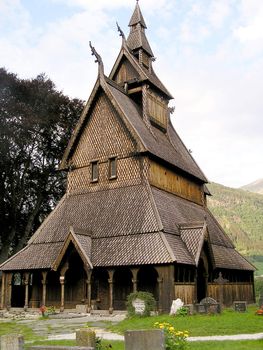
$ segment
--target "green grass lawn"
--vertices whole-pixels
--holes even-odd
[[[126,319],[116,324],[109,325],[108,329],[114,332],[123,334],[125,330],[142,329],[149,329],[154,328],[153,326],[155,322],[169,322],[178,330],[188,330],[190,336],[222,335],[226,335],[248,333],[258,333],[263,331],[263,316],[259,316],[255,315],[256,307],[249,307],[247,312],[243,313],[239,313],[235,312],[231,309],[225,309],[222,314],[214,315],[208,315],[178,316],[161,315],[153,317],[139,318]]]
[[[25,345],[25,349],[27,349],[34,345],[40,345],[59,346],[76,346],[76,341],[74,340],[49,340],[51,341],[45,340],[41,341],[35,341],[29,344],[27,344]],[[124,342],[120,341],[113,341],[103,340],[102,342],[103,350],[109,349],[114,350],[125,350],[124,346]]]
[[[1,322],[0,320],[0,337],[1,335],[12,334],[20,334],[24,336],[24,340],[25,339],[29,341],[33,341],[43,339],[43,338],[34,333],[31,328],[25,325],[18,324],[18,323],[14,321],[8,322]]]
[[[263,348],[263,340],[252,340],[248,341],[221,341],[215,342],[217,341],[201,342],[191,342],[189,345],[189,350],[212,350],[210,349],[217,350],[262,350]]]

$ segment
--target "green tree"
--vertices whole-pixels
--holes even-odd
[[[21,249],[46,216],[53,208],[65,191],[65,174],[57,170],[60,161],[75,124],[83,108],[83,101],[76,99],[71,99],[55,89],[54,83],[43,74],[31,80],[25,79],[20,79],[14,74],[8,72],[2,67],[0,73],[0,201],[0,261],[5,260],[8,256]]]

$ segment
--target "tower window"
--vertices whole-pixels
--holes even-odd
[[[109,161],[109,178],[111,179],[115,179],[117,176],[117,159],[115,156],[114,158],[110,158]]]
[[[93,182],[97,182],[99,177],[98,161],[95,161],[91,163],[91,181]]]

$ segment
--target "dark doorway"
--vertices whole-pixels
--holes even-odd
[[[24,307],[25,303],[25,287],[23,284],[23,275],[19,272],[15,273],[14,272],[12,279],[12,288],[11,303],[11,307]]]
[[[199,302],[204,298],[206,297],[207,285],[207,281],[206,277],[207,273],[205,267],[203,259],[200,259],[197,271],[197,301]]]
[[[144,291],[149,292],[153,294],[156,301],[158,301],[158,286],[157,282],[158,274],[154,267],[150,266],[145,266],[141,267],[138,273],[137,280],[138,278],[138,291]]]
[[[127,296],[131,293],[133,289],[132,278],[132,274],[129,268],[120,268],[115,270],[114,277],[114,309],[117,310],[125,310],[126,306]]]

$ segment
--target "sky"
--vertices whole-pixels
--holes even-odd
[[[146,34],[156,58],[154,70],[175,99],[169,103],[176,108],[171,120],[175,128],[209,180],[231,187],[239,187],[263,177],[263,0],[140,0],[139,2],[147,27]],[[127,36],[129,32],[128,23],[136,4],[134,0],[0,0],[0,67],[4,67],[10,72],[16,73],[20,78],[33,78],[42,72],[52,79],[59,90],[70,96],[87,100],[95,83],[97,75],[97,68],[89,47],[90,40],[102,57],[106,75],[109,74],[121,47],[121,40],[116,29],[116,20]]]

